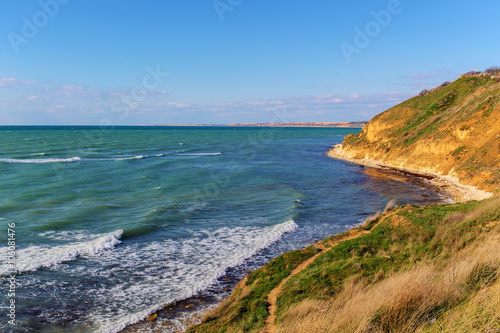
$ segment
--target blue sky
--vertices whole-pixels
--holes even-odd
[[[94,124],[137,124],[267,122],[275,120],[298,121],[337,121],[366,120],[426,88],[430,88],[470,70],[482,70],[493,65],[500,65],[500,44],[495,41],[500,34],[499,1],[450,1],[397,0],[375,1],[223,0],[101,1],[64,0],[16,1],[0,0],[0,125]]]

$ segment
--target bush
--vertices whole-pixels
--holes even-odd
[[[484,71],[486,72],[484,73],[491,74],[496,74],[496,73],[500,72],[500,67],[496,66],[492,66]]]
[[[442,88],[447,86],[451,84],[451,82],[450,81],[446,81],[444,82],[439,86]]]
[[[424,96],[429,93],[429,90],[427,89],[425,89],[423,90],[417,95],[421,97]]]

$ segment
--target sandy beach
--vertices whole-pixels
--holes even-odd
[[[461,184],[458,178],[450,175],[441,175],[430,172],[422,172],[421,170],[417,170],[392,166],[372,159],[355,159],[342,150],[342,144],[337,144],[328,151],[327,155],[330,157],[343,160],[360,165],[368,167],[397,171],[418,177],[424,178],[448,193],[455,202],[465,202],[475,200],[481,200],[489,198],[494,194],[481,190],[474,186],[466,185]]]

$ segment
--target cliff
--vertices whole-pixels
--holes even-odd
[[[393,167],[411,170],[458,177],[462,184],[471,185],[490,192],[500,191],[500,76],[481,73],[465,74],[452,83],[448,82],[430,91],[426,91],[376,116],[365,125],[359,134],[346,136],[342,144],[342,152],[355,159],[371,159]]]

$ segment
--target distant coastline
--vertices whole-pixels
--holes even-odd
[[[242,123],[220,124],[154,124],[140,125],[143,126],[176,126],[181,127],[193,126],[197,126],[228,127],[335,127],[356,128],[360,128],[364,126],[368,121],[352,121],[350,122],[298,122],[276,123]]]

